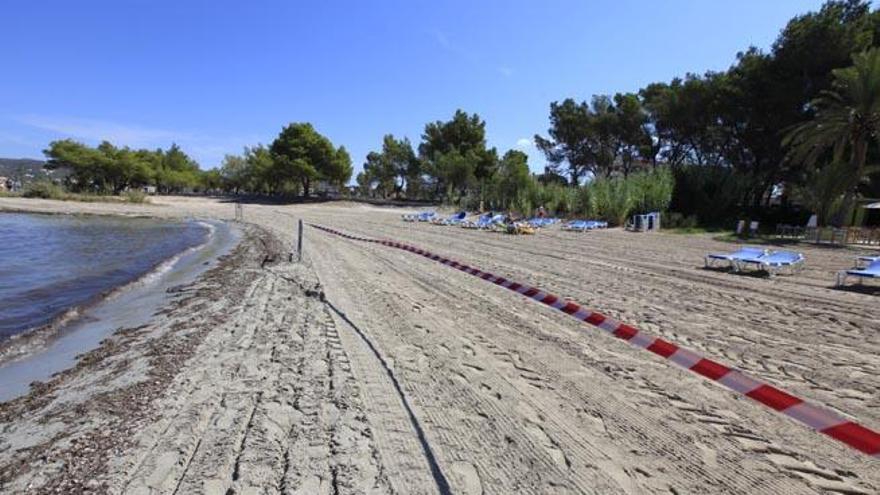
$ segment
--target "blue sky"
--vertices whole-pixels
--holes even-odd
[[[385,133],[408,137],[417,145],[425,122],[448,119],[457,108],[479,113],[487,122],[487,140],[501,152],[514,147],[529,152],[531,169],[541,171],[545,159],[531,146],[532,135],[547,132],[549,102],[570,97],[587,100],[593,94],[635,91],[652,81],[665,81],[688,72],[726,69],[738,52],[752,45],[767,49],[789,18],[821,7],[821,0],[760,0],[430,1],[273,2],[265,1],[72,1],[5,0],[0,46],[0,157],[42,157],[41,150],[53,139],[71,137],[94,145],[102,139],[134,147],[166,147],[175,140],[206,169],[217,166],[225,153],[239,153],[244,145],[271,142],[286,122],[310,121],[336,144],[346,145],[359,171],[367,152],[378,147]]]

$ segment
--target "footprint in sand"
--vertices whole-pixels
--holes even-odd
[[[469,462],[457,461],[452,464],[452,477],[453,481],[456,486],[455,493],[459,493],[467,495],[480,495],[484,494],[480,476],[475,466]]]

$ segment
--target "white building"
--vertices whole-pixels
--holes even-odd
[[[321,180],[316,183],[314,188],[314,192],[320,196],[333,197],[337,197],[341,194],[339,188],[335,185],[325,180]]]

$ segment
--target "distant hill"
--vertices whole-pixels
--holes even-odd
[[[35,176],[43,174],[45,161],[30,159],[22,159],[0,158],[0,176],[16,176],[29,174]]]
[[[64,169],[54,170],[47,170],[43,168],[46,162],[42,160],[30,159],[22,159],[0,158],[0,176],[19,180],[23,183],[28,183],[34,180],[50,177],[54,179],[59,179],[64,177],[68,174],[68,170]]]

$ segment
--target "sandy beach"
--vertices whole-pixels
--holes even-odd
[[[361,236],[404,241],[562,296],[737,368],[874,429],[880,429],[880,325],[875,314],[880,289],[834,290],[834,275],[867,250],[796,246],[807,258],[806,269],[798,275],[769,278],[703,269],[703,255],[733,248],[709,235],[636,234],[614,229],[579,234],[548,228],[531,237],[400,222],[400,214],[415,210],[342,203],[298,205],[245,205],[241,244],[195,282],[176,290],[175,298],[144,327],[122,329],[50,381],[37,384],[27,396],[0,404],[0,491],[7,493],[296,493],[300,494],[523,493],[877,493],[880,489],[878,462],[771,410],[542,305],[419,256],[378,245],[357,243],[307,227],[303,263],[289,263],[299,218]],[[203,218],[233,221],[234,204],[213,199],[158,197],[143,205],[0,198],[0,210]]]

